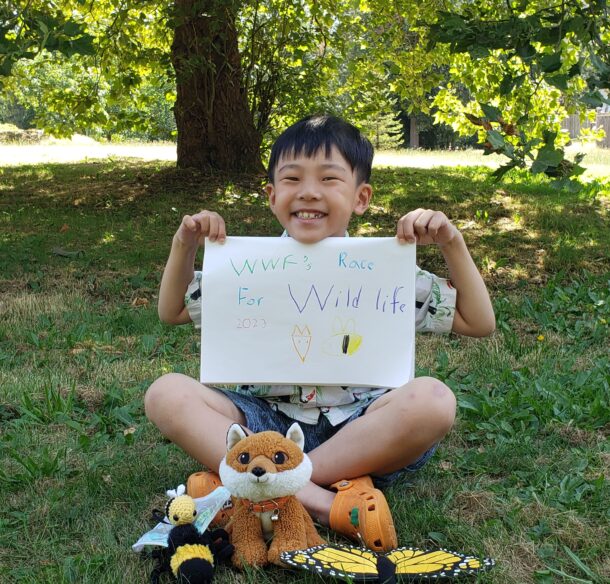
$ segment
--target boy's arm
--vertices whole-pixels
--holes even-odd
[[[437,244],[443,254],[448,268],[451,282],[457,292],[456,307],[452,330],[459,334],[476,337],[487,336],[495,330],[495,316],[486,286],[467,248],[462,235],[443,213],[431,210],[417,209],[404,216],[399,220],[397,228],[397,237],[401,240],[409,242],[417,241],[418,245]]]
[[[162,277],[159,294],[158,311],[161,320],[169,324],[185,324],[191,320],[185,304],[185,295],[189,284],[194,276],[194,264],[198,249],[202,246],[206,236],[212,241],[223,242],[226,238],[225,224],[221,216],[216,213],[203,211],[195,215],[184,217],[180,226],[173,238],[170,254]]]
[[[449,243],[439,246],[447,265],[451,282],[457,292],[456,301],[456,309],[452,329],[455,333],[475,337],[489,336],[495,329],[495,316],[489,295],[484,282],[468,250],[461,233],[456,228],[456,235]]]

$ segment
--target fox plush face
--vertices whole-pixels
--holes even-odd
[[[232,424],[227,435],[227,454],[220,464],[219,473],[223,484],[234,496],[256,502],[295,494],[308,483],[312,473],[312,463],[304,451],[304,435],[299,425],[295,423],[288,429],[286,437],[275,431],[269,431],[248,435],[239,424]]]

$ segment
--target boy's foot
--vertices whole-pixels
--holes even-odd
[[[370,476],[365,476],[354,479],[338,481],[330,486],[331,490],[336,490],[337,494],[330,511],[330,528],[360,543],[373,551],[383,552],[395,549],[398,545],[396,533],[390,509],[382,492],[374,487],[373,482]]]
[[[218,487],[222,485],[219,475],[211,471],[202,471],[190,475],[187,481],[186,490],[187,494],[193,498],[198,498],[203,497],[211,493]],[[225,527],[233,513],[233,504],[229,500],[225,505],[214,517],[210,525],[214,527]]]

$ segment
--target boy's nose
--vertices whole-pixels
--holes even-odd
[[[321,196],[319,189],[312,183],[308,182],[309,183],[303,183],[302,187],[298,195],[299,199],[306,200],[319,199]]]

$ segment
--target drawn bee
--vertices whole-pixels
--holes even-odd
[[[329,354],[334,355],[339,355],[351,356],[358,351],[362,343],[363,337],[355,331],[355,323],[353,319],[348,320],[345,324],[339,317],[336,317],[333,323],[332,335],[324,344],[324,351]]]
[[[180,485],[176,490],[166,491],[170,498],[166,504],[165,511],[170,523],[174,526],[168,536],[168,542],[167,553],[161,567],[154,571],[152,575],[157,577],[163,571],[170,570],[180,584],[210,584],[214,575],[215,561],[229,558],[233,552],[233,547],[229,542],[227,532],[221,529],[210,532],[199,533],[193,523],[197,515],[194,500],[186,494],[184,485]],[[150,577],[153,582],[156,578]]]

